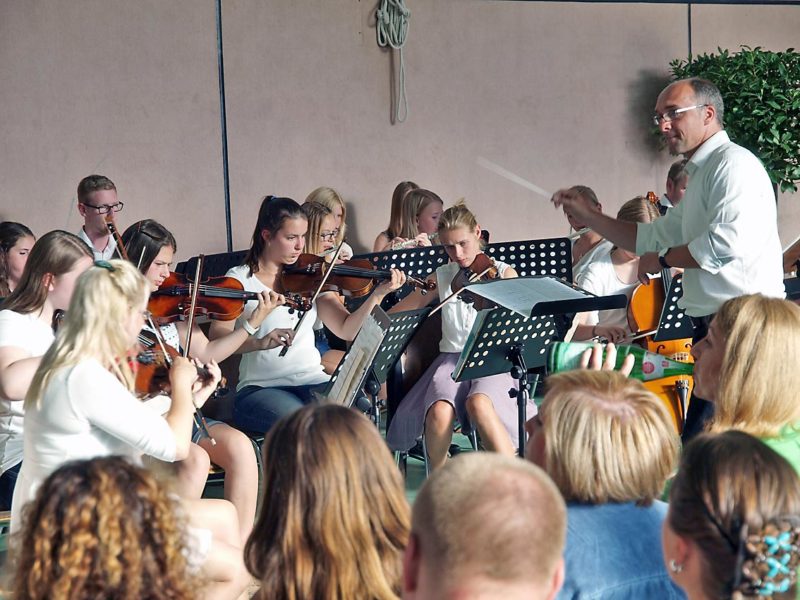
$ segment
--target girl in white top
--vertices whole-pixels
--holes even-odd
[[[451,374],[478,312],[469,304],[456,297],[442,307],[442,339],[439,346],[440,354],[400,404],[391,422],[387,437],[390,447],[397,450],[405,450],[411,447],[418,436],[424,432],[429,461],[432,468],[443,467],[451,441],[454,419],[457,415],[464,431],[476,426],[485,448],[512,456],[516,449],[518,428],[516,403],[508,395],[508,390],[515,386],[509,374],[496,375],[459,383],[453,382]],[[438,268],[428,279],[436,282],[440,300],[449,296],[451,283],[459,270],[470,266],[481,251],[481,230],[474,216],[462,202],[444,211],[438,223],[438,234],[451,262]],[[436,300],[416,290],[393,308],[391,312],[418,309]],[[517,277],[517,273],[510,265],[495,263],[501,278]],[[532,403],[529,408],[529,414],[536,412]]]
[[[92,264],[93,256],[88,246],[76,236],[64,231],[53,231],[44,235],[32,248],[18,285],[1,306],[0,315],[0,474],[0,510],[10,510],[12,497],[23,456],[23,400],[42,356],[54,340],[53,325],[55,311],[67,309],[77,277]]]
[[[323,371],[320,355],[315,346],[313,327],[317,317],[336,335],[345,340],[354,339],[364,320],[389,292],[405,284],[405,275],[393,269],[391,279],[381,283],[357,310],[350,314],[333,292],[319,295],[296,334],[294,328],[300,316],[296,313],[291,314],[286,306],[281,306],[272,311],[238,352],[243,353],[234,408],[234,423],[245,430],[265,432],[279,419],[313,400],[313,387],[330,379]],[[246,290],[258,292],[282,292],[281,276],[284,266],[295,263],[303,251],[308,225],[303,209],[293,199],[268,196],[262,201],[250,249],[244,265],[232,268],[227,274],[242,282]],[[252,301],[236,322],[214,321],[211,326],[211,338],[215,339],[245,325],[253,309]],[[282,346],[290,346],[285,356],[279,356]]]
[[[176,358],[170,372],[172,401],[165,418],[132,395],[133,373],[129,361],[146,318],[149,287],[143,276],[127,261],[113,260],[99,263],[80,276],[57,338],[42,358],[25,399],[26,420],[23,464],[12,504],[12,528],[19,527],[21,511],[45,478],[64,463],[73,460],[112,455],[126,456],[138,462],[143,453],[168,462],[185,458],[189,452],[195,406],[201,406],[216,388],[221,376],[218,366],[212,361],[206,366],[209,376],[205,383],[197,383],[197,366],[186,359]],[[236,597],[246,584],[238,535],[228,535],[236,521],[229,504],[218,499],[185,504],[191,520],[197,519],[216,533],[202,571],[216,584],[209,587],[209,597]]]
[[[609,252],[596,257],[575,278],[575,284],[598,296],[621,294],[625,294],[630,302],[631,296],[639,284],[637,273],[639,258],[636,254],[614,246]],[[611,342],[618,343],[631,336],[627,318],[627,309],[616,309],[577,314],[576,318],[579,322],[573,336],[573,340],[587,340],[596,337],[601,337]],[[640,196],[625,203],[618,211],[616,219],[637,223],[649,223],[660,216],[657,206],[653,204],[645,197]]]
[[[207,418],[208,429],[216,444],[195,429],[190,459],[177,463],[178,489],[187,498],[200,498],[207,480],[210,460],[225,470],[224,497],[236,507],[239,518],[241,542],[245,543],[254,522],[258,490],[258,468],[252,444],[245,434],[223,422]],[[171,232],[154,220],[148,219],[132,224],[121,237],[127,254],[148,281],[150,293],[157,291],[169,276],[177,243]],[[203,362],[215,361],[220,362],[232,355],[249,337],[245,329],[239,329],[210,342],[196,321],[192,330],[190,354]],[[187,321],[180,320],[160,327],[165,342],[180,351],[186,342],[188,331]],[[259,298],[256,308],[249,317],[250,327],[258,328],[270,311],[278,305],[278,294],[263,294]]]

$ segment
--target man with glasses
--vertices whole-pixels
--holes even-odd
[[[688,184],[683,200],[663,217],[649,224],[625,223],[590,210],[585,201],[566,190],[555,194],[553,202],[614,243],[640,255],[639,278],[646,283],[649,275],[670,267],[683,268],[683,297],[678,303],[692,320],[695,341],[705,337],[711,317],[727,299],[757,292],[767,296],[784,297],[781,249],[777,228],[777,210],[772,184],[762,164],[750,151],[731,142],[723,127],[724,106],[719,90],[708,80],[692,78],[674,82],[662,91],[657,100],[652,122],[658,126],[671,154],[685,156]],[[711,405],[692,397],[682,436],[687,440],[700,430],[713,411]]]
[[[108,260],[115,257],[116,249],[116,243],[110,233],[106,223],[106,218],[109,213],[119,212],[123,207],[123,203],[118,201],[116,188],[113,182],[105,176],[93,174],[86,177],[80,181],[77,191],[78,210],[84,220],[84,225],[77,234],[93,249],[95,260]]]

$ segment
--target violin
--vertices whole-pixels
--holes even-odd
[[[671,269],[663,269],[661,273],[661,283],[652,280],[649,285],[639,285],[633,291],[628,308],[628,325],[635,338],[640,338],[639,342],[646,350],[683,362],[694,362],[690,353],[692,342],[691,338],[658,342],[653,339],[658,328],[664,305],[672,279]],[[693,378],[689,376],[676,376],[644,382],[645,387],[660,397],[666,404],[672,416],[677,431],[681,432],[685,413],[686,402],[693,384]],[[649,191],[646,198],[653,204],[658,204],[658,198],[654,192]]]
[[[376,269],[368,259],[350,259],[341,263],[329,265],[324,258],[313,254],[301,254],[294,264],[284,266],[280,276],[280,284],[285,293],[295,294],[307,296],[322,292],[333,291],[352,298],[363,297],[370,293],[376,282],[391,279],[391,272]],[[436,283],[408,276],[405,282],[421,289],[424,294],[436,288]]]
[[[160,323],[165,323],[187,319],[190,311],[192,293],[197,290],[197,300],[194,311],[195,316],[202,315],[214,320],[230,321],[237,318],[243,312],[246,301],[259,299],[259,293],[245,291],[241,282],[231,277],[214,277],[203,280],[197,286],[184,275],[172,272],[157,291],[152,293],[147,308]],[[285,307],[303,312],[310,310],[311,306],[310,299],[296,293],[285,293]]]
[[[163,343],[156,334],[148,330],[142,330],[138,336],[138,340],[141,350],[134,356],[135,374],[135,391],[138,395],[146,397],[161,394],[170,394],[169,369],[175,357],[181,356],[179,352],[169,344]],[[209,371],[203,367],[197,367],[198,378],[202,381],[208,381],[212,377]],[[219,385],[225,387],[224,379]]]
[[[480,296],[473,294],[463,288],[470,284],[481,281],[488,281],[493,280],[499,277],[499,272],[496,266],[495,261],[483,253],[478,253],[470,265],[459,270],[451,283],[451,295],[446,298],[441,304],[442,305],[448,301],[455,295],[459,295],[462,301],[472,304],[475,310],[482,310],[493,307],[494,303]]]

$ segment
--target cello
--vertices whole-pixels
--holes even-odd
[[[691,338],[664,341],[658,342],[654,340],[672,280],[672,274],[669,268],[661,271],[660,284],[655,277],[648,285],[640,285],[634,289],[628,308],[628,325],[636,340],[647,350],[681,362],[695,362],[690,353],[692,345]],[[687,407],[687,402],[693,386],[693,377],[683,375],[670,377],[644,382],[645,387],[663,400],[671,414],[676,430],[681,433]],[[651,190],[646,197],[653,204],[658,204],[658,197]]]

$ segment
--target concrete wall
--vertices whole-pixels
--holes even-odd
[[[357,251],[367,249],[388,220],[389,200],[395,183],[408,178],[437,192],[449,203],[464,196],[495,240],[547,237],[566,233],[566,221],[539,196],[476,164],[482,156],[549,192],[579,182],[594,187],[609,212],[631,197],[652,189],[660,192],[670,159],[649,135],[649,117],[657,94],[667,79],[669,60],[688,54],[687,7],[681,4],[520,2],[480,0],[406,0],[413,14],[404,56],[410,116],[404,124],[390,124],[391,80],[397,57],[375,45],[374,0],[222,0],[234,247],[246,247],[261,196],[272,192],[301,200],[320,184],[337,188],[348,201],[351,240]],[[0,217],[23,221],[40,234],[55,227],[76,230],[80,224],[74,205],[77,181],[91,171],[106,174],[116,182],[126,209],[117,218],[122,227],[146,216],[158,219],[177,234],[180,260],[194,253],[224,251],[225,239],[214,1],[210,0],[0,0]],[[800,10],[797,6],[692,6],[692,39],[695,52],[750,45],[781,51],[796,44]],[[782,238],[800,235],[800,213],[794,196],[780,198]]]

